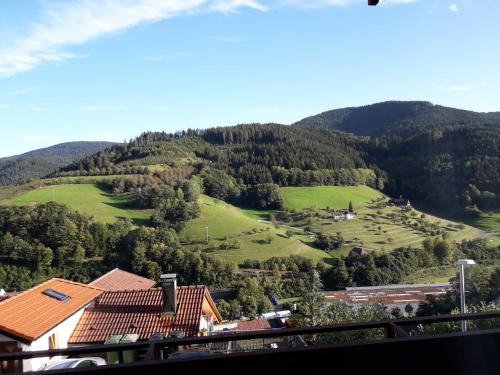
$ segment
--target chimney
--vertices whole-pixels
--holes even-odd
[[[176,314],[177,308],[177,304],[176,291],[177,287],[176,274],[162,274],[160,277],[159,283],[162,289],[163,300],[162,307],[162,314],[172,316]]]

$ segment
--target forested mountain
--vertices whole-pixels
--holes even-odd
[[[365,183],[352,181],[347,177],[330,175],[340,173],[345,176],[353,174],[349,171],[368,168],[356,146],[365,140],[343,133],[319,129],[297,128],[274,124],[251,124],[238,126],[196,130],[190,130],[174,134],[160,133],[145,133],[126,145],[118,145],[83,159],[63,169],[55,175],[62,176],[95,175],[140,172],[138,166],[163,163],[178,169],[189,164],[199,171],[205,168],[218,169],[245,185],[274,182],[286,185],[334,184],[335,180],[328,183],[325,179],[339,179],[338,184]]]
[[[292,126],[273,124],[252,124],[204,129],[191,129],[175,133],[147,132],[126,144],[116,145],[75,161],[51,175],[60,177],[129,174],[150,175],[161,169],[160,179],[173,180],[198,175],[203,179],[205,192],[220,199],[250,203],[258,192],[273,195],[273,187],[259,185],[272,184],[283,186],[347,185],[365,184],[380,189],[393,196],[404,195],[414,202],[460,214],[476,216],[484,211],[500,207],[500,118],[498,113],[479,113],[435,105],[428,102],[386,102],[362,107],[333,110],[301,121]],[[115,186],[115,190],[123,190],[123,186]],[[29,163],[31,159],[27,158],[21,163]]]
[[[97,152],[107,147],[110,147],[114,143],[106,142],[68,142],[45,148],[28,152],[21,155],[13,156],[4,158],[0,158],[0,185],[5,185],[23,183],[33,179],[43,177],[83,157]]]
[[[379,136],[385,134],[391,134],[404,137],[419,134],[426,131],[438,129],[448,129],[462,127],[500,126],[500,117],[498,113],[481,113],[436,105],[429,102],[419,101],[389,101],[360,107],[352,107],[332,110],[313,116],[302,119],[293,125],[298,126],[309,126],[330,129],[334,129],[361,135]]]

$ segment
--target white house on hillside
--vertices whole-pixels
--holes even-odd
[[[71,335],[82,315],[85,308],[104,291],[100,288],[60,279],[54,278],[12,297],[0,302],[0,352],[27,351],[55,349],[66,348]],[[0,373],[7,372],[20,372],[35,371],[47,362],[50,358],[34,358],[22,361],[11,361],[1,363]]]

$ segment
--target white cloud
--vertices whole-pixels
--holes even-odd
[[[104,105],[92,105],[90,106],[85,106],[80,109],[83,111],[110,111],[123,110],[127,109],[127,107],[123,105],[116,106]]]
[[[246,7],[261,11],[266,11],[267,7],[261,4],[255,0],[216,0],[209,6],[209,10],[211,11],[227,13],[235,12],[237,8]]]
[[[345,6],[355,4],[366,4],[366,0],[269,0],[265,6],[263,0],[75,0],[69,1],[59,0],[41,2],[44,7],[41,18],[22,35],[9,39],[3,38],[0,50],[0,77],[9,77],[21,72],[29,71],[44,63],[54,63],[58,65],[68,59],[83,58],[87,56],[66,50],[71,46],[80,45],[106,35],[124,31],[140,24],[156,22],[182,15],[206,12],[221,12],[227,14],[233,13],[242,8],[248,8],[263,12],[278,7],[313,8],[325,8],[331,6]],[[413,3],[420,0],[385,0],[380,4],[404,4]]]
[[[457,4],[455,3],[451,3],[453,4],[450,4],[448,8],[450,12],[454,12],[455,13],[459,11],[459,8]]]
[[[0,110],[8,109],[10,107],[4,104],[0,104]]]
[[[104,0],[80,0],[68,2],[60,1],[47,3],[43,16],[25,35],[17,37],[0,50],[0,77],[9,77],[21,72],[29,71],[41,64],[49,62],[60,62],[80,56],[65,50],[68,46],[79,45],[111,33],[119,32],[146,22],[155,22],[181,15],[196,12],[209,11],[232,12],[241,7],[248,7],[260,10],[266,9],[255,0]]]
[[[45,110],[45,108],[40,106],[33,106],[28,109],[31,111],[36,112],[40,112]]]

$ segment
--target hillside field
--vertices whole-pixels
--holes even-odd
[[[137,225],[144,225],[148,223],[152,212],[151,210],[145,210],[131,209],[128,207],[129,197],[125,195],[116,196],[109,194],[92,184],[66,184],[45,187],[29,191],[11,199],[0,202],[3,204],[24,205],[42,203],[46,203],[52,201],[65,204],[79,212],[94,217],[98,220],[105,223],[112,223],[121,218],[129,218]]]
[[[282,193],[285,207],[289,209],[301,210],[307,208],[324,208],[328,207],[338,209],[347,209],[351,200],[354,207],[364,206],[371,200],[383,196],[381,193],[367,186],[327,186],[305,187],[284,187],[280,189]]]
[[[470,224],[478,227],[482,229],[487,230],[500,231],[500,210],[494,210],[484,216],[480,218],[476,219],[470,221]]]
[[[282,188],[285,206],[297,212],[314,207],[314,215],[300,221],[280,222],[278,228],[266,221],[273,211],[260,211],[243,209],[205,195],[201,196],[199,201],[201,210],[200,217],[190,221],[180,235],[181,240],[186,246],[210,253],[220,259],[241,263],[246,259],[263,260],[276,256],[300,255],[310,259],[315,263],[322,261],[327,264],[332,257],[347,255],[353,246],[361,246],[380,251],[390,251],[395,248],[405,246],[419,247],[424,239],[433,235],[411,226],[420,221],[446,232],[450,239],[457,240],[473,238],[483,235],[480,230],[469,226],[459,228],[457,223],[442,219],[414,210],[407,215],[406,223],[403,219],[403,212],[397,208],[377,205],[376,200],[383,200],[383,194],[366,186],[345,187],[333,186],[321,186],[317,187],[290,187]],[[137,225],[148,225],[152,210],[130,209],[128,205],[130,198],[126,195],[112,195],[93,184],[64,184],[38,188],[21,194],[11,199],[0,202],[2,204],[26,205],[36,203],[44,203],[54,200],[67,205],[80,212],[94,217],[103,223],[111,223],[121,218],[129,218]],[[334,235],[341,234],[345,241],[343,247],[328,253],[313,247],[314,238],[303,230],[308,226],[314,231]],[[353,220],[335,222],[326,207],[337,209],[346,208],[351,200],[357,215]],[[206,227],[211,241],[206,244]],[[292,232],[291,239],[284,234]],[[498,237],[491,237],[490,241],[496,241]]]
[[[404,213],[399,208],[376,204],[375,199],[383,197],[382,193],[365,186],[350,187],[323,186],[319,187],[288,187],[282,189],[286,208],[298,210],[314,207],[317,214],[302,220],[282,223],[287,225],[302,229],[308,226],[315,232],[333,235],[341,234],[345,242],[342,248],[330,253],[334,256],[347,255],[353,246],[361,246],[380,251],[389,251],[396,248],[409,246],[418,247],[425,238],[432,236],[431,232],[426,232],[413,226],[420,222],[445,232],[450,239],[458,241],[465,239],[472,239],[482,235],[481,230],[466,225],[460,230],[457,223],[426,214],[414,209],[404,219]],[[354,209],[357,213],[354,219],[345,221],[334,221],[326,207],[335,208],[346,208],[350,199],[353,203]],[[307,243],[312,241],[298,232],[297,234]]]
[[[241,209],[216,199],[203,195],[199,199],[201,215],[187,224],[180,236],[183,241],[191,243],[189,246],[205,249],[211,247],[210,251],[218,258],[240,263],[247,259],[258,260],[264,260],[274,256],[300,255],[310,259],[315,263],[321,260],[327,262],[330,257],[326,252],[312,248],[296,239],[284,238],[284,230],[277,230],[272,225],[260,222],[246,215]],[[239,249],[219,250],[221,244],[235,242],[239,242]],[[206,245],[206,230],[207,226],[210,238],[210,244]]]

